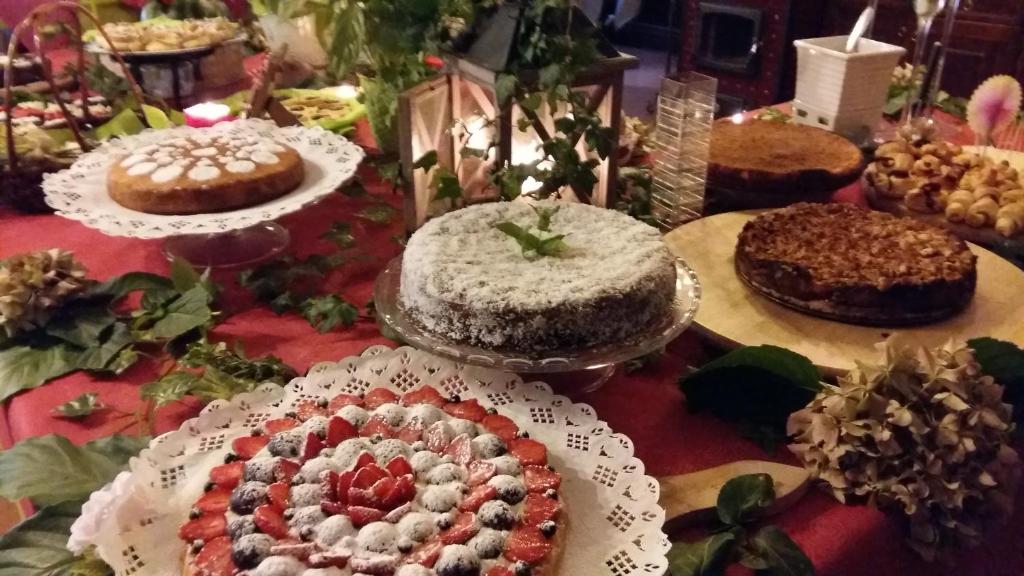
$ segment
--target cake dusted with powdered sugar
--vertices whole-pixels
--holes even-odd
[[[532,353],[615,342],[633,335],[671,313],[676,279],[674,261],[657,230],[622,213],[581,204],[542,202],[533,205],[523,202],[502,202],[471,206],[431,220],[411,237],[403,257],[400,300],[409,314],[427,330],[449,340],[490,348]],[[525,254],[518,240],[494,227],[508,221],[543,238],[564,234],[564,248],[556,255]],[[548,231],[538,231],[538,210],[554,210]]]

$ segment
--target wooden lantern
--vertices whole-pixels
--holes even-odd
[[[516,3],[505,3],[479,27],[474,40],[459,53],[448,55],[444,74],[403,92],[399,101],[399,133],[401,164],[406,188],[405,217],[408,231],[413,231],[430,218],[462,205],[498,199],[498,190],[489,182],[492,171],[503,166],[528,164],[542,159],[541,145],[555,133],[554,121],[566,114],[565,109],[551,109],[545,101],[536,111],[522,107],[516,99],[501,107],[496,98],[496,84],[514,55],[520,8]],[[603,126],[611,127],[617,140],[621,117],[624,72],[639,65],[636,58],[621,53],[599,35],[583,13],[574,8],[572,32],[592,34],[601,57],[576,76],[572,89],[585,95],[588,108],[599,117]],[[565,189],[558,192],[559,198],[612,207],[617,176],[616,153],[611,153],[595,169],[598,183],[593,190]],[[439,166],[455,172],[463,191],[461,200],[438,200],[434,174]],[[416,161],[431,151],[437,151],[438,165],[429,171],[415,168]],[[536,84],[537,71],[520,71],[518,77],[521,85],[528,87]],[[522,185],[522,193],[534,192],[543,185],[530,178]],[[578,154],[595,156],[581,140],[575,144]]]

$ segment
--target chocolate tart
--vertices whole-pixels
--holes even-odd
[[[810,314],[850,323],[887,326],[927,323],[952,316],[964,309],[972,300],[977,280],[976,259],[965,242],[946,230],[920,221],[867,210],[848,204],[817,204],[799,203],[787,208],[767,212],[748,222],[739,236],[735,256],[735,266],[740,279],[760,294],[779,303]]]

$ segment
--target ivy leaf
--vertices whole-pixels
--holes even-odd
[[[0,402],[23,390],[34,388],[49,380],[66,374],[75,370],[77,365],[77,352],[66,344],[58,344],[43,348],[36,348],[25,346],[14,346],[0,351]]]
[[[199,381],[200,377],[189,372],[172,372],[155,381],[143,385],[140,390],[141,398],[153,401],[158,408],[179,400],[189,395],[191,391]]]
[[[280,315],[286,312],[300,308],[305,300],[304,298],[290,291],[285,291],[268,302],[268,305],[275,314]]]
[[[540,239],[523,228],[512,222],[500,222],[493,225],[495,228],[513,238],[520,246],[524,254],[531,252],[537,252],[540,247]]]
[[[443,168],[439,168],[435,173],[436,194],[434,200],[449,199],[453,201],[461,199],[463,195],[463,190],[457,176],[450,170]]]
[[[171,278],[173,286],[179,293],[184,293],[203,282],[203,276],[190,264],[182,258],[175,258],[171,265]]]
[[[568,247],[564,241],[565,235],[557,235],[541,240],[537,253],[542,256],[556,256],[564,252]]]
[[[351,232],[351,225],[345,222],[334,222],[330,230],[322,234],[321,238],[331,241],[340,248],[345,249],[350,248],[355,245],[355,239]]]
[[[717,505],[717,514],[721,522],[726,525],[738,526],[749,521],[761,511],[772,505],[775,499],[775,495],[773,481],[770,475],[762,473],[742,475],[731,479],[725,483],[718,494]]]
[[[559,204],[553,208],[539,207],[532,205],[530,206],[538,216],[538,223],[537,228],[541,231],[549,231],[551,221],[555,214],[560,210],[561,206]]]
[[[745,553],[761,559],[769,567],[758,573],[767,576],[813,576],[815,567],[806,555],[788,535],[776,526],[769,525],[762,528],[746,543]]]
[[[783,430],[789,414],[805,406],[821,388],[819,372],[807,358],[783,348],[767,345],[740,348],[710,363],[693,373],[681,379],[681,386],[686,396],[688,408],[693,412],[706,410],[720,418],[750,426],[770,426]]]
[[[166,313],[151,326],[140,334],[140,339],[151,340],[173,339],[194,329],[205,326],[212,320],[212,312],[209,306],[211,296],[206,287],[202,285],[197,285],[181,295],[167,306]]]
[[[390,205],[382,204],[377,204],[363,208],[354,215],[380,225],[388,224],[391,220],[396,211]]]
[[[106,408],[102,403],[98,401],[98,394],[95,392],[88,392],[60,405],[53,410],[55,416],[70,419],[82,419],[89,416],[98,410]]]
[[[0,538],[0,576],[93,576],[104,572],[84,573],[76,568],[82,564],[66,547],[70,534],[71,526],[81,514],[82,501],[70,501],[61,504],[45,507],[32,516],[16,525]]]
[[[221,399],[228,400],[240,393],[252,391],[262,382],[258,381],[235,378],[213,367],[207,367],[202,377],[196,380],[188,393],[205,402]]]
[[[128,327],[122,323],[116,323],[105,341],[84,350],[78,355],[75,364],[76,369],[97,370],[106,370],[113,360],[119,357],[120,352],[133,342],[133,337]],[[123,366],[121,370],[127,367]]]
[[[497,102],[500,107],[504,107],[514,96],[518,86],[518,79],[513,74],[499,74],[495,82],[495,95]]]
[[[999,383],[1004,386],[1004,400],[1013,406],[1013,420],[1019,424],[1024,423],[1024,351],[1012,343],[989,338],[976,338],[967,341],[968,346],[974,350],[975,358],[980,365],[983,373],[991,376]],[[1018,434],[1022,430],[1019,425]]]
[[[132,292],[139,291],[170,291],[174,287],[169,279],[159,275],[142,272],[134,272],[113,278],[93,287],[86,292],[87,297],[104,296],[117,300]]]
[[[668,554],[671,576],[719,576],[723,574],[732,549],[735,545],[736,537],[732,532],[721,532],[696,542],[680,542],[673,545]]]
[[[332,294],[308,299],[303,306],[302,313],[306,320],[320,332],[325,333],[339,326],[352,326],[359,317],[359,309],[336,295]]]
[[[144,438],[116,435],[77,447],[64,437],[53,435],[48,435],[21,441],[8,450],[0,453],[0,496],[12,500],[27,498],[40,505],[49,505],[84,499],[113,479],[115,475],[126,467],[130,458],[138,454],[148,443],[148,438]]]
[[[45,328],[47,334],[83,348],[94,346],[99,343],[101,334],[116,322],[116,316],[104,305],[92,305],[88,306],[68,306],[60,312],[58,316],[49,322]]]
[[[366,188],[360,180],[357,179],[352,181],[347,185],[341,188],[342,194],[352,198],[361,198],[368,195]]]
[[[425,171],[429,171],[439,163],[438,152],[435,150],[431,150],[423,155],[413,163],[413,169],[422,169]]]
[[[540,107],[543,102],[543,95],[539,92],[533,92],[522,99],[517,103],[525,110],[536,112]]]

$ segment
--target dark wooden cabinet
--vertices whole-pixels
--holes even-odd
[[[969,96],[977,85],[988,77],[997,74],[1010,74],[1024,81],[1024,0],[962,0],[947,58],[942,87],[953,95]],[[916,34],[916,24],[911,0],[881,0],[874,35],[876,39],[904,46],[912,53]],[[826,34],[831,35],[845,34],[849,31],[865,5],[864,0],[831,0],[827,3]],[[941,36],[943,21],[938,18],[932,29],[932,41]]]

